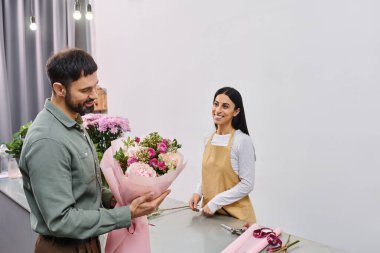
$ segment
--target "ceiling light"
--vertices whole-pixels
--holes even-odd
[[[73,17],[75,20],[79,20],[81,19],[80,6],[79,1],[77,0],[75,2],[74,8]]]

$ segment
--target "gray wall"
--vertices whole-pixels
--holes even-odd
[[[380,32],[379,1],[330,0],[314,1],[307,0],[259,1],[248,0],[136,1],[96,1],[95,20],[96,42],[96,57],[99,64],[100,85],[108,89],[110,114],[126,116],[130,120],[134,135],[146,134],[156,130],[169,137],[177,137],[183,144],[183,151],[189,162],[187,168],[172,187],[171,197],[187,201],[200,177],[201,147],[204,135],[213,128],[210,114],[213,92],[222,85],[233,85],[243,94],[249,127],[257,149],[256,183],[253,197],[259,223],[273,227],[281,226],[288,232],[353,252],[374,250],[378,232],[380,205],[377,200],[380,192],[380,158],[378,154],[380,139],[380,120],[378,114],[380,107],[380,71]]]

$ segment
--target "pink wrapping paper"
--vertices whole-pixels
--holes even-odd
[[[253,231],[260,228],[257,224],[253,224],[241,235],[234,241],[224,249],[221,253],[257,253],[263,250],[268,244],[267,239],[265,238],[257,238],[253,237]],[[277,228],[273,230],[278,237],[281,233],[281,228]]]
[[[100,164],[104,175],[114,196],[118,203],[117,206],[122,206],[130,204],[133,199],[142,195],[147,192],[154,192],[154,198],[160,196],[163,192],[167,190],[174,180],[179,175],[186,165],[183,161],[183,157],[179,152],[181,159],[178,161],[176,170],[155,178],[151,178],[134,175],[126,177],[123,173],[119,164],[113,157],[117,150],[124,145],[120,138],[111,143],[111,147],[105,151],[103,158]],[[112,231],[108,233],[105,252],[107,253],[125,253],[129,252],[144,253],[150,253],[151,251],[150,247],[149,228],[147,217],[145,216],[132,219],[132,225],[128,228],[124,228]]]

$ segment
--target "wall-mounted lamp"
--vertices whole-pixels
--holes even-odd
[[[80,8],[79,0],[76,0],[75,3],[74,8],[73,17],[75,20],[79,20],[81,19],[81,15]]]
[[[92,7],[90,3],[87,5],[86,18],[88,20],[92,20],[93,18]]]
[[[37,30],[37,25],[36,23],[35,16],[31,16],[30,19],[30,24],[29,26],[30,30],[34,31]]]

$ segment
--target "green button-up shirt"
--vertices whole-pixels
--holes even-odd
[[[104,200],[110,201],[110,192],[102,189],[99,163],[94,146],[85,129],[78,123],[70,118],[48,100],[46,100],[44,108],[38,115],[29,129],[23,145],[20,161],[20,168],[23,175],[24,190],[31,210],[31,225],[33,230],[40,234],[53,236],[83,239],[106,233],[115,229],[130,226],[131,215],[129,207],[119,207],[112,209],[103,209]]]

